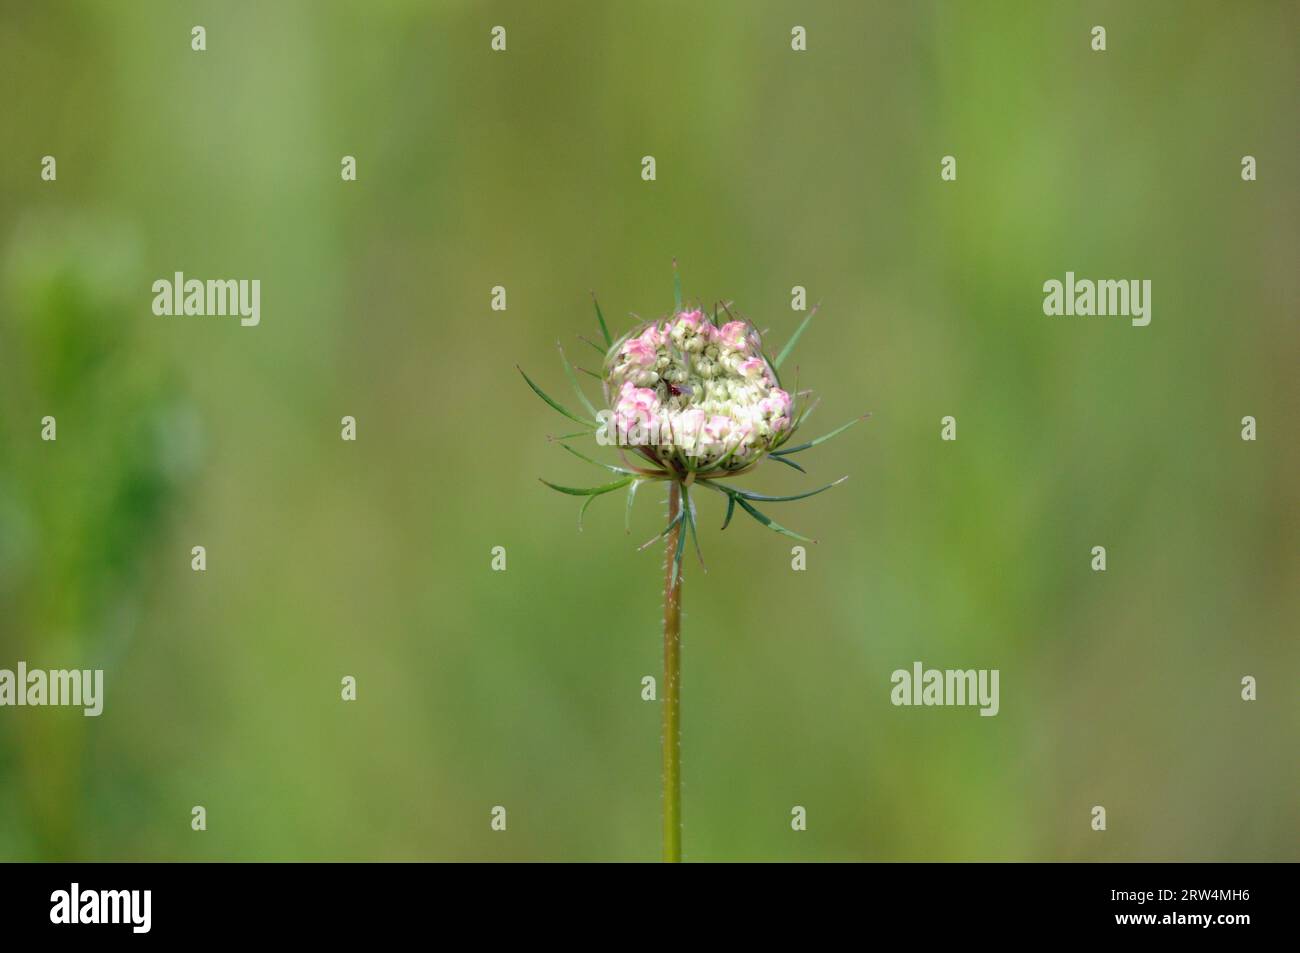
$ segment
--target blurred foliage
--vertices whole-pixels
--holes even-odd
[[[683,707],[686,859],[1296,860],[1298,808],[1296,386],[1296,6],[1279,3],[499,2],[0,3],[0,78],[8,91],[0,179],[0,664],[105,667],[106,712],[0,709],[0,857],[19,859],[652,859],[658,856],[658,709],[639,699],[640,677],[659,671],[659,555],[634,549],[663,523],[662,500],[644,493],[627,538],[619,504],[597,500],[578,534],[575,508],[536,481],[580,482],[585,467],[545,440],[567,425],[527,391],[514,363],[561,391],[554,340],[593,332],[588,289],[598,290],[614,333],[670,307],[670,259],[680,259],[687,297],[732,300],[780,345],[798,324],[789,289],[802,284],[823,309],[792,360],[823,401],[812,431],[870,410],[874,417],[824,448],[808,476],[767,465],[746,486],[793,493],[849,472],[846,485],[799,504],[799,528],[818,538],[805,573],[791,573],[789,541],[701,506],[709,573],[686,569]],[[912,663],[1001,669],[1001,713],[891,707],[889,673]],[[262,279],[262,324],[151,315],[151,281],[174,273]],[[1041,283],[1064,274],[1153,280],[1153,323],[1043,317]],[[508,834],[488,830],[494,804],[510,808]],[[1241,675],[1259,677],[1259,701],[1239,701]],[[1108,833],[1088,830],[1091,805],[1108,807]],[[1107,25],[1109,51],[1089,51],[1092,24]],[[1259,182],[1240,181],[1241,155],[1259,158]],[[1087,568],[1095,544],[1109,547],[1109,572]],[[357,703],[338,700],[342,675],[358,677]],[[508,53],[490,52],[489,29],[507,26]],[[944,414],[960,421],[955,444],[937,439]],[[939,181],[942,155],[958,157],[958,181]],[[808,52],[789,51],[793,24],[808,28]],[[58,417],[58,442],[38,439],[43,415]],[[1243,415],[1259,419],[1257,443],[1238,439]],[[209,831],[190,831],[192,805],[207,806]],[[39,180],[44,154],[58,157],[58,182]],[[343,414],[358,418],[357,442],[338,439]],[[340,182],[339,160],[357,156],[358,181]],[[492,546],[508,548],[508,571],[489,571]],[[808,831],[789,830],[793,804],[808,808]],[[189,570],[195,544],[208,547],[208,572]],[[193,24],[207,27],[207,52],[189,50]],[[644,154],[657,156],[657,182],[639,180]],[[496,284],[508,287],[508,311],[488,309]]]

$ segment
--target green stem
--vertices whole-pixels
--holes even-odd
[[[681,862],[681,832],[680,721],[680,629],[682,574],[679,569],[674,580],[673,566],[677,552],[679,535],[685,530],[681,522],[677,522],[666,540],[664,614],[664,676],[662,714],[663,801],[663,861],[670,863]],[[680,484],[672,480],[669,491],[668,516],[670,523],[678,516],[682,505]]]

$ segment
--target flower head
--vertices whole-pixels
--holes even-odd
[[[605,364],[604,384],[620,446],[636,446],[654,462],[680,474],[747,469],[780,445],[792,430],[790,393],[781,388],[776,372],[762,351],[760,337],[746,322],[732,321],[720,327],[698,310],[687,310],[637,327],[609,349]]]
[[[589,373],[602,381],[606,408],[598,411],[578,384],[577,377],[561,349],[565,370],[588,416],[579,415],[561,406],[524,374],[525,382],[554,409],[588,429],[568,437],[594,434],[601,445],[618,447],[624,465],[599,462],[562,443],[565,449],[581,459],[619,475],[618,480],[586,489],[543,483],[565,494],[586,497],[582,513],[596,497],[627,487],[630,504],[640,484],[662,480],[676,485],[682,503],[654,543],[678,529],[673,579],[679,571],[685,528],[696,537],[692,487],[702,486],[726,497],[725,529],[737,507],[768,528],[795,539],[810,541],[766,516],[753,505],[804,499],[839,485],[846,477],[810,491],[787,496],[769,496],[728,485],[728,479],[749,472],[766,457],[804,473],[804,468],[787,457],[827,441],[863,418],[855,419],[816,439],[791,447],[786,445],[811,407],[799,403],[807,394],[784,389],[778,371],[817,311],[810,312],[775,359],[767,357],[759,332],[749,321],[736,319],[724,304],[725,322],[699,308],[683,308],[678,284],[674,311],[662,318],[640,324],[614,342],[598,303],[595,308],[605,345],[602,374]],[[638,464],[628,460],[629,451],[640,456]]]

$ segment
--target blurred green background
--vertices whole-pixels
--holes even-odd
[[[601,482],[545,438],[573,428],[528,392],[514,365],[572,404],[553,344],[596,332],[587,292],[595,288],[616,330],[670,308],[673,256],[689,298],[731,299],[780,345],[796,326],[791,286],[825,304],[793,360],[822,400],[810,437],[867,410],[874,418],[807,456],[808,477],[768,463],[743,486],[792,493],[849,473],[844,487],[769,512],[819,540],[803,573],[790,571],[790,542],[741,517],[722,535],[715,497],[701,502],[707,576],[687,561],[684,633],[685,854],[688,860],[1297,860],[1300,835],[1297,464],[1297,10],[1293,3],[365,2],[2,2],[0,21],[0,666],[104,667],[106,711],[0,708],[0,857],[7,859],[658,859],[659,706],[640,700],[640,677],[660,671],[661,555],[635,548],[663,524],[663,493],[643,492],[627,538],[620,496],[596,500],[579,535],[576,502],[538,484]],[[912,664],[1001,670],[1001,713],[890,706],[890,672]],[[151,284],[174,273],[262,280],[262,322],[153,316]],[[1153,322],[1043,316],[1041,284],[1070,270],[1090,278],[1151,278]],[[1091,546],[1108,547],[1108,572],[1089,571]],[[958,157],[958,181],[939,181],[942,155]],[[358,181],[340,182],[340,157],[357,156]],[[508,807],[508,832],[489,830],[489,809]],[[38,439],[43,415],[58,417],[58,442]],[[958,441],[939,441],[940,417],[958,418]],[[1093,24],[1108,28],[1107,52],[1089,50]],[[342,415],[358,418],[358,441],[340,441]],[[1092,805],[1108,808],[1107,832],[1089,829]],[[508,288],[508,311],[489,310],[492,286]],[[507,27],[508,52],[488,49],[495,24]],[[358,701],[340,701],[342,676],[358,678]],[[793,25],[808,29],[808,52],[790,51]],[[191,806],[207,807],[208,831],[190,830]],[[808,831],[790,830],[791,806],[807,807]],[[1258,182],[1240,180],[1244,154],[1258,158]],[[1245,414],[1258,418],[1258,442],[1239,439]],[[1259,701],[1239,699],[1246,674],[1259,679]],[[191,572],[190,547],[202,544],[209,570]],[[207,52],[190,51],[193,25],[207,28]],[[58,181],[40,180],[44,154],[57,157]],[[508,571],[489,571],[495,545],[507,547]],[[657,182],[639,178],[644,154],[657,157]]]

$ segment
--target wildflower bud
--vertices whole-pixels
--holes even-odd
[[[746,469],[785,439],[791,428],[790,395],[780,388],[775,372],[763,354],[759,334],[747,321],[730,321],[719,327],[696,309],[642,325],[615,346],[605,364],[605,389],[616,420],[641,423],[658,441],[648,441],[642,451],[664,465],[681,472],[719,467],[726,470]]]

